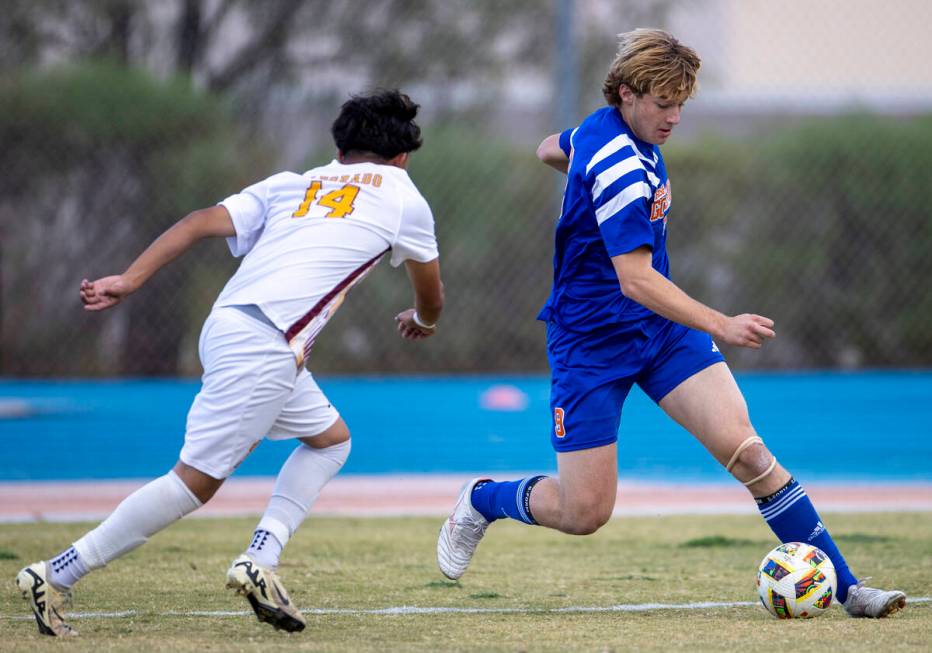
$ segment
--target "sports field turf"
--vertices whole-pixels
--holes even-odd
[[[0,524],[0,574],[7,590],[0,592],[0,651],[136,651],[551,651],[780,650],[925,651],[932,649],[932,601],[915,602],[888,620],[848,620],[838,607],[817,620],[778,622],[756,605],[674,608],[642,605],[757,601],[753,580],[758,562],[776,542],[758,517],[751,516],[616,518],[595,536],[573,537],[509,522],[493,524],[470,569],[458,584],[444,580],[435,567],[434,547],[440,519],[416,518],[379,519],[313,518],[290,544],[280,571],[294,601],[308,613],[308,629],[289,636],[257,622],[244,601],[223,589],[225,569],[250,536],[255,519],[185,519],[109,568],[90,575],[77,587],[73,623],[82,636],[65,644],[40,636],[11,580],[22,565],[55,552],[87,530],[87,524]],[[828,524],[856,573],[871,575],[876,586],[901,588],[913,599],[932,596],[932,515],[926,513],[828,515]],[[402,607],[450,611],[401,611]]]

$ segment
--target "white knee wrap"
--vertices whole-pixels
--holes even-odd
[[[752,479],[743,483],[747,488],[754,484],[762,480],[773,472],[777,464],[777,460],[773,455],[771,461],[768,467],[763,473]]]
[[[731,472],[738,460],[741,453],[754,444],[764,445],[763,440],[757,435],[749,437],[739,445],[726,466],[726,470]],[[776,458],[772,456],[772,460],[767,468],[764,472],[752,479],[743,483],[747,488],[765,478],[773,472],[776,466],[777,462]]]

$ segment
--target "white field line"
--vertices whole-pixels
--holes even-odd
[[[301,610],[302,614],[315,615],[360,616],[430,615],[443,614],[552,614],[642,612],[669,610],[703,610],[758,606],[759,602],[739,601],[737,602],[700,602],[673,604],[659,603],[625,604],[606,606],[574,606],[559,608],[493,608],[429,607],[403,606],[373,609],[313,608]],[[155,615],[161,617],[234,617],[253,616],[252,611],[166,611]],[[116,612],[78,612],[68,613],[67,617],[71,619],[108,619],[132,617],[142,614],[134,610]],[[33,616],[9,615],[0,615],[0,619],[15,620],[33,620]],[[907,603],[913,604],[932,602],[932,597],[915,597],[907,599]]]

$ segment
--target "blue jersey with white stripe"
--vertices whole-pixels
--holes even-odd
[[[579,127],[561,134],[560,144],[570,159],[561,217],[556,227],[553,290],[538,318],[572,331],[586,331],[603,326],[635,323],[656,314],[622,295],[611,257],[646,246],[652,249],[652,266],[669,279],[669,264],[666,251],[666,223],[671,201],[669,181],[659,148],[638,139],[624,121],[619,110],[613,107],[605,107],[589,115]]]

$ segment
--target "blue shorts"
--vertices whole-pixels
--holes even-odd
[[[551,384],[552,445],[557,452],[587,449],[614,443],[617,439],[623,404],[633,384],[637,383],[652,400],[658,403],[680,383],[703,369],[724,359],[710,335],[658,317],[631,325],[598,329],[588,333],[568,332],[551,322],[547,326],[547,345],[552,377]]]

